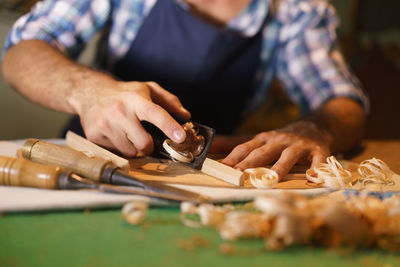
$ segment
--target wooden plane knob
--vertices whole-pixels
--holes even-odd
[[[44,165],[32,162],[25,159],[19,158],[13,158],[2,156],[0,156],[0,185],[12,186],[31,187],[50,189],[58,189],[58,178],[62,170],[58,167]]]

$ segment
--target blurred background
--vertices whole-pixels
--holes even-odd
[[[397,109],[400,105],[400,17],[398,13],[400,6],[400,0],[331,0],[332,4],[336,7],[340,21],[339,35],[341,48],[348,62],[370,96],[371,100],[371,109],[366,129],[365,137],[371,139],[387,139],[400,138],[400,113]],[[43,138],[51,138],[60,137],[62,127],[68,119],[68,115],[55,112],[31,103],[24,98],[6,84],[2,76],[0,74],[0,140],[7,140],[32,137]],[[298,110],[286,97],[278,83],[274,83],[270,93],[272,97],[267,97],[267,102],[238,129],[237,134],[249,134],[280,127],[297,116]],[[2,50],[4,42],[9,30],[16,19],[31,8],[36,0],[0,0],[0,46]],[[89,63],[93,50],[93,44],[88,47],[80,60],[84,63]]]

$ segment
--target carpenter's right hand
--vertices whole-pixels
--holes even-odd
[[[145,131],[141,125],[141,121],[147,121],[153,124],[163,131],[171,140],[179,143],[185,140],[185,132],[179,123],[177,123],[169,113],[184,119],[190,119],[190,114],[182,105],[177,97],[170,93],[154,82],[126,82],[112,81],[93,90],[90,97],[84,96],[75,104],[85,133],[89,140],[107,148],[119,150],[124,155],[128,157],[134,156],[139,152],[145,154],[150,154],[153,150],[153,141],[150,134]]]

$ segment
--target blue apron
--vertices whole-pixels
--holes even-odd
[[[252,91],[254,76],[260,60],[262,37],[261,31],[253,37],[244,37],[230,30],[217,28],[186,11],[173,0],[158,0],[143,23],[125,57],[116,63],[113,70],[114,75],[124,81],[154,81],[178,97],[185,108],[191,112],[192,120],[215,128],[219,134],[230,134],[240,122],[242,112],[246,102]],[[75,128],[74,131],[83,134],[83,130]]]

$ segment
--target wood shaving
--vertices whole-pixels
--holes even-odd
[[[278,174],[274,171],[268,168],[259,167],[257,168],[250,168],[243,171],[249,175],[249,179],[252,185],[257,188],[269,189],[275,187],[279,181],[279,179]]]
[[[204,136],[200,135],[199,134],[199,128],[195,126],[192,122],[188,122],[182,125],[182,126],[186,134],[186,136],[185,140],[181,143],[179,143],[171,142],[170,145],[174,150],[180,152],[184,152],[192,154],[193,156],[197,156],[201,154],[201,153],[204,149],[205,145],[205,140]]]
[[[233,211],[226,214],[226,217],[224,221],[222,221],[218,228],[220,235],[223,240],[235,240],[239,238],[259,238],[266,237],[270,231],[271,227],[270,223],[268,219],[268,215],[264,214],[256,213],[245,211]]]
[[[364,186],[369,183],[381,184],[388,185],[395,185],[394,181],[391,179],[394,173],[382,160],[374,158],[363,161],[360,164],[358,170],[359,178],[359,182]]]
[[[228,204],[223,206],[215,206],[211,204],[201,204],[197,206],[192,203],[188,202],[181,202],[181,211],[180,218],[183,224],[189,227],[198,228],[209,226],[217,226],[223,221],[225,214],[232,210],[233,206]],[[187,215],[198,215],[201,220],[192,219]]]
[[[189,163],[193,161],[193,154],[189,152],[178,152],[173,149],[170,145],[171,140],[167,139],[163,142],[163,148],[165,149],[167,153],[169,153],[173,161],[178,162],[184,162]]]
[[[314,183],[319,184],[325,187],[336,188],[343,188],[350,187],[353,179],[352,173],[348,170],[347,170],[338,162],[334,156],[331,156],[326,159],[326,163],[322,163],[317,167],[315,167],[306,171],[306,177],[308,181]]]
[[[195,234],[192,238],[185,240],[187,239],[181,239],[177,240],[178,242],[178,246],[183,249],[187,251],[192,251],[196,249],[197,248],[205,248],[210,246],[210,241],[201,236],[197,234]]]
[[[148,212],[148,204],[143,202],[136,201],[134,202],[129,202],[124,205],[121,212],[122,216],[124,217],[127,222],[133,225],[137,225],[143,222],[147,216]]]
[[[280,214],[287,214],[291,212],[291,207],[292,203],[290,198],[283,199],[278,197],[274,198],[269,197],[265,196],[260,196],[255,199],[254,204],[255,208],[258,210],[268,214],[271,216],[276,216]]]
[[[197,206],[191,202],[182,202],[180,206],[181,212],[185,214],[196,214],[197,212]]]
[[[220,243],[219,249],[220,253],[224,255],[230,255],[234,253],[234,248],[232,244],[228,243],[222,243],[221,245]]]
[[[346,202],[346,206],[353,214],[357,214],[360,218],[362,216],[364,220],[366,220],[368,224],[372,225],[374,231],[378,236],[383,235],[400,235],[400,196],[394,196],[380,200],[375,197],[372,197],[368,195],[362,195],[358,197],[351,196],[348,202]]]
[[[366,193],[359,196],[352,195],[346,201],[338,200],[325,196],[310,198],[293,194],[285,194],[270,196],[261,196],[255,199],[254,203],[247,206],[254,207],[254,210],[240,210],[232,208],[226,208],[209,204],[203,207],[207,214],[205,221],[198,221],[199,225],[215,227],[223,240],[234,240],[242,238],[264,239],[267,249],[276,250],[295,245],[310,245],[330,247],[337,247],[343,244],[354,246],[370,247],[376,245],[384,249],[400,250],[400,196],[395,195],[382,201]],[[200,214],[199,207],[186,204],[181,206],[183,212]],[[223,216],[214,212],[216,210],[223,211]]]
[[[176,143],[169,139],[166,139],[163,143],[163,147],[167,153],[171,156],[172,160],[176,162],[182,162],[189,163],[193,161],[195,156],[200,155],[204,149],[205,145],[205,139],[203,135],[198,135],[199,130],[192,122],[188,122],[182,125],[182,126],[186,133],[186,139],[181,143]]]

